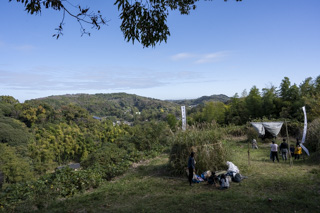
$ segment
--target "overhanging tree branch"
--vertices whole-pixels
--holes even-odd
[[[79,5],[75,6],[66,0],[17,0],[15,1],[23,3],[27,12],[31,14],[40,14],[42,7],[59,11],[63,10],[63,16],[58,28],[54,29],[58,32],[52,36],[58,39],[62,34],[65,17],[65,13],[66,13],[77,20],[80,26],[82,35],[86,34],[90,36],[90,33],[87,32],[83,26],[83,23],[91,25],[93,29],[94,28],[98,30],[101,28],[101,25],[106,25],[107,22],[105,18],[103,18],[99,10],[96,12],[89,12],[89,8],[83,8]],[[65,3],[67,3],[78,10],[78,13],[71,12],[70,7],[67,7]],[[13,0],[9,0],[10,3]]]
[[[169,28],[167,25],[167,18],[171,10],[178,10],[183,15],[188,15],[190,11],[196,9],[196,3],[200,0],[122,0],[114,0],[117,7],[120,12],[120,18],[122,21],[120,28],[124,35],[125,41],[134,43],[136,40],[146,47],[154,46],[162,42],[166,42],[170,34]],[[66,13],[77,20],[80,26],[81,31],[81,35],[86,34],[90,36],[90,33],[86,31],[83,24],[87,24],[98,30],[108,22],[102,16],[99,9],[97,12],[90,11],[90,8],[83,8],[79,5],[75,6],[69,0],[8,0],[9,2],[14,1],[23,3],[27,12],[31,14],[37,14],[41,13],[42,6],[48,9],[59,10],[57,11],[63,10],[63,16],[58,28],[56,27],[57,33],[52,36],[58,39],[62,33]],[[77,12],[70,11],[73,8],[77,8]],[[66,3],[72,6],[71,8],[66,6]],[[243,0],[234,0],[238,2]]]

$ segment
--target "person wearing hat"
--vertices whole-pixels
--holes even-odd
[[[276,141],[272,141],[272,144],[270,145],[271,147],[271,154],[273,162],[275,161],[275,157],[279,163],[278,152],[278,145],[274,142]]]
[[[189,172],[188,179],[191,187],[192,183],[193,176],[195,169],[195,165],[194,154],[196,153],[192,152],[191,153],[188,160],[188,168]]]

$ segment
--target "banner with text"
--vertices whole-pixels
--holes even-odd
[[[182,120],[182,130],[185,131],[186,129],[186,113],[185,106],[181,106]]]

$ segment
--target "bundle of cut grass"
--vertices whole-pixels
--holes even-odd
[[[319,134],[320,130],[320,118],[317,118],[309,124],[308,125],[308,132],[306,141],[306,145],[310,152],[318,152],[319,155],[320,151],[320,138]]]
[[[180,132],[176,134],[173,138],[172,145],[169,162],[172,173],[176,175],[184,175],[187,168],[187,161],[189,156],[191,152],[195,152],[196,169],[196,173],[200,174],[208,170],[213,171],[224,169],[226,168],[226,152],[222,145],[219,141],[221,139],[221,135],[218,129],[210,129],[202,130],[192,129],[184,132]]]

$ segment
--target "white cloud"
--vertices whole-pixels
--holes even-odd
[[[195,55],[187,53],[181,53],[171,56],[171,59],[175,61],[182,60],[195,57]]]
[[[218,52],[205,54],[197,54],[185,53],[181,53],[171,56],[171,59],[175,61],[184,60],[188,59],[189,60],[193,63],[197,64],[210,63],[216,62],[221,60],[228,55],[228,52],[226,51],[222,51]]]
[[[207,63],[216,62],[222,60],[222,58],[226,56],[228,54],[225,52],[216,52],[218,53],[213,53],[202,55],[201,55],[199,59],[195,61],[196,64],[200,64]]]
[[[43,66],[41,67],[35,67],[30,70],[10,71],[4,69],[0,70],[0,87],[12,90],[51,90],[60,91],[77,90],[81,91],[88,90],[110,90],[135,89],[152,88],[175,83],[190,81],[197,79],[201,79],[202,74],[198,72],[186,71],[173,72],[171,71],[159,71],[147,68],[131,67],[106,67],[102,68],[92,67],[81,68],[81,70],[76,70],[75,68],[61,67],[51,67]]]
[[[24,51],[31,51],[35,49],[35,46],[31,45],[21,45],[19,46],[15,46],[14,48],[15,50]]]
[[[18,45],[14,45],[6,43],[5,42],[0,40],[0,48],[2,48],[3,47],[8,49],[9,50],[27,51],[31,51],[35,49],[36,49],[36,47],[32,45],[28,44]]]

